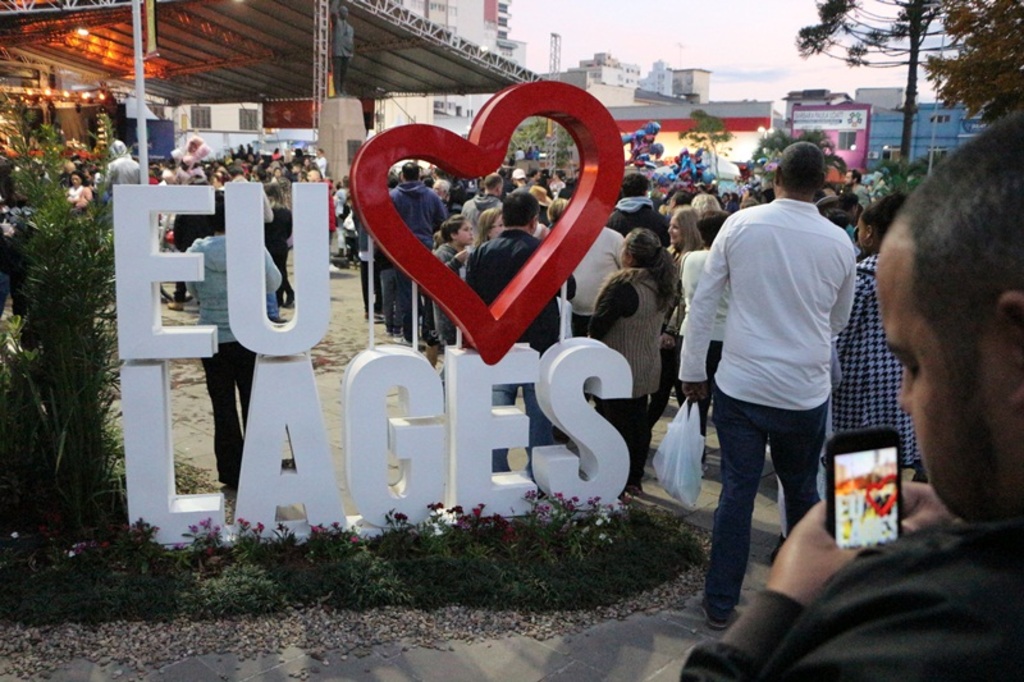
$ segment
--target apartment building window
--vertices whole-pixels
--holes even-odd
[[[258,130],[258,110],[239,109],[239,130],[254,131]]]
[[[934,114],[929,117],[929,123],[946,123],[950,122],[951,118],[949,114]]]
[[[192,106],[190,112],[191,124],[194,129],[212,129],[211,117],[211,107],[207,106]]]
[[[840,131],[838,137],[838,144],[837,146],[839,150],[851,150],[855,149],[856,139],[857,133],[854,131]]]
[[[884,145],[881,156],[882,160],[898,160],[900,157],[900,150],[891,148],[889,145]]]

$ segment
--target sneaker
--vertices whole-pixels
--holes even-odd
[[[391,341],[393,344],[411,347],[411,342],[405,339],[404,336],[399,335],[391,337]]]
[[[701,609],[705,617],[705,621],[708,628],[715,631],[722,631],[728,628],[731,618],[731,612],[723,617],[715,614],[711,611],[705,598],[701,603]]]
[[[174,311],[184,311],[184,305],[182,302],[174,301],[170,301],[167,305],[167,309]]]

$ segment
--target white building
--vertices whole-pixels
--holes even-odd
[[[666,96],[673,96],[673,79],[674,73],[667,63],[659,59],[653,64],[652,68],[647,77],[639,80],[639,87],[644,90]]]
[[[177,147],[184,147],[188,139],[195,135],[201,137],[219,158],[230,149],[251,144],[254,148],[258,146],[262,124],[262,106],[258,103],[232,103],[228,104],[202,104],[173,107],[151,107],[159,118],[169,117],[175,125]],[[312,131],[289,131],[290,139],[302,142],[313,140]],[[265,135],[278,139],[277,130]]]
[[[587,84],[600,84],[634,89],[639,86],[640,76],[640,65],[622,63],[607,53],[596,53],[591,60],[581,60],[578,67],[573,67],[568,70],[568,74],[585,74]]]
[[[702,104],[710,102],[710,82],[711,72],[705,69],[694,68],[672,70],[672,96],[680,97],[694,104]]]

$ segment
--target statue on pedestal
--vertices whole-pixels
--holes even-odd
[[[331,31],[331,45],[334,97],[340,97],[344,95],[344,80],[350,60],[354,53],[354,29],[348,21],[348,8],[344,6],[340,0],[331,0],[330,9]]]

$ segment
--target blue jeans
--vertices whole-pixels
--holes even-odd
[[[529,430],[529,445],[526,449],[527,455],[526,475],[533,480],[532,467],[532,448],[554,444],[552,424],[541,409],[537,400],[534,384],[530,383],[521,384],[504,384],[492,386],[492,406],[506,406],[515,404],[518,389],[522,387],[525,412],[530,421]],[[507,449],[497,449],[492,451],[492,473],[510,472]]]
[[[401,332],[402,321],[397,301],[399,284],[397,271],[391,267],[379,271],[379,277],[381,284],[381,308],[384,319],[387,334],[393,336]]]
[[[708,609],[714,617],[727,617],[738,603],[750,551],[752,512],[763,472],[766,443],[770,443],[774,468],[783,486],[787,518],[791,527],[818,501],[816,482],[818,459],[824,439],[828,402],[807,411],[777,409],[734,399],[716,387],[714,391],[715,423],[721,448],[721,472],[722,488],[714,520],[711,555],[705,586]]]
[[[411,342],[412,338],[413,326],[416,322],[412,317],[412,281],[403,273],[396,269],[394,271],[397,284],[396,294],[399,319],[402,325],[402,333],[404,338],[407,342]]]

